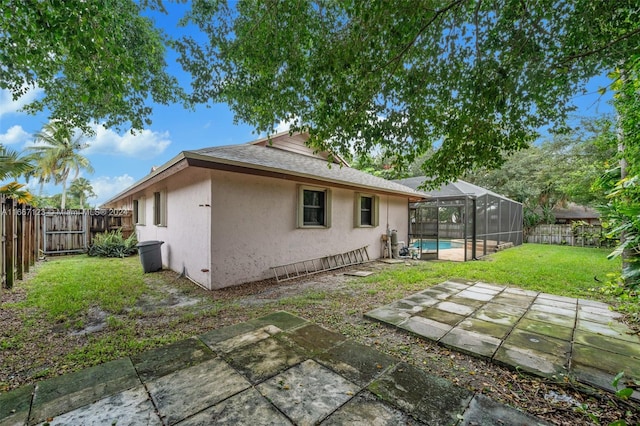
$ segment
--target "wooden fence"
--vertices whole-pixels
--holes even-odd
[[[22,280],[24,276],[37,261],[47,255],[85,252],[97,233],[119,229],[122,230],[123,236],[128,237],[133,231],[131,211],[95,210],[69,210],[63,211],[45,210],[18,203],[11,199],[0,196],[0,205],[1,209],[0,222],[1,247],[0,252],[0,279],[2,288],[12,288],[15,280]]]
[[[96,234],[120,229],[126,239],[133,231],[131,211],[123,210],[103,209],[101,210],[67,210],[63,211],[53,210],[44,210],[40,213],[43,233],[43,251],[44,255],[78,253],[86,251]]]
[[[526,241],[529,243],[535,243],[565,245],[587,247],[606,247],[614,245],[614,241],[606,237],[606,233],[600,225],[582,225],[560,224],[542,224],[527,230],[527,237]]]

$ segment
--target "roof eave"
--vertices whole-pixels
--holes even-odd
[[[428,198],[418,193],[406,191],[396,191],[378,187],[346,182],[314,175],[255,164],[251,164],[240,161],[225,159],[208,155],[204,155],[193,151],[186,151],[183,153],[190,166],[201,167],[235,172],[265,176],[283,179],[289,179],[293,177],[311,184],[321,185],[328,183],[338,187],[343,187],[353,189],[363,189],[380,194],[397,195],[407,196],[410,199],[422,200]]]
[[[182,161],[185,166],[186,164],[184,153],[184,151],[173,158],[152,172],[103,203],[102,206],[107,206],[133,194],[140,191],[159,179],[163,179],[183,169],[185,167],[177,167]]]

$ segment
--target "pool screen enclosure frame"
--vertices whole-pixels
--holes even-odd
[[[409,203],[409,248],[422,259],[442,259],[443,244],[447,244],[447,248],[458,248],[457,252],[463,251],[464,255],[455,260],[467,261],[480,258],[493,252],[511,242],[514,246],[521,245],[523,241],[523,232],[522,204],[509,199],[487,193],[479,196],[472,195],[440,196],[416,203]]]

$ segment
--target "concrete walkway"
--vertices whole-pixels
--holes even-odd
[[[0,395],[0,425],[32,425],[47,422],[51,425],[206,425],[210,424],[283,425],[344,425],[420,425],[499,425],[512,424],[533,425],[545,423],[509,407],[498,404],[480,394],[475,394],[444,379],[428,375],[423,371],[285,312],[278,312],[265,317],[217,330],[136,356],[117,360],[81,371],[50,379]],[[429,294],[422,294],[395,308],[387,307],[387,320],[395,315],[414,324],[423,323],[414,314],[427,309],[418,309],[418,299],[426,303]],[[432,294],[441,295],[454,288],[459,292],[458,284],[449,283]]]
[[[527,371],[534,374],[559,380],[566,376],[589,385],[612,391],[612,381],[619,372],[624,372],[626,379],[640,380],[640,337],[617,319],[621,316],[603,303],[481,283],[448,281],[367,313],[367,317],[395,326],[458,351],[489,359],[501,364]],[[635,392],[632,398],[640,400],[640,393]]]

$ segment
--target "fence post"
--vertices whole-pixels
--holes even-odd
[[[5,272],[6,276],[5,285],[6,289],[11,289],[13,286],[15,278],[15,240],[16,236],[15,227],[15,212],[13,208],[13,199],[7,198],[5,202],[6,208],[5,224],[6,230],[5,253]]]
[[[25,257],[24,254],[24,216],[21,211],[22,205],[16,202],[16,210],[17,210],[15,218],[16,224],[16,280],[23,280],[24,262]]]

